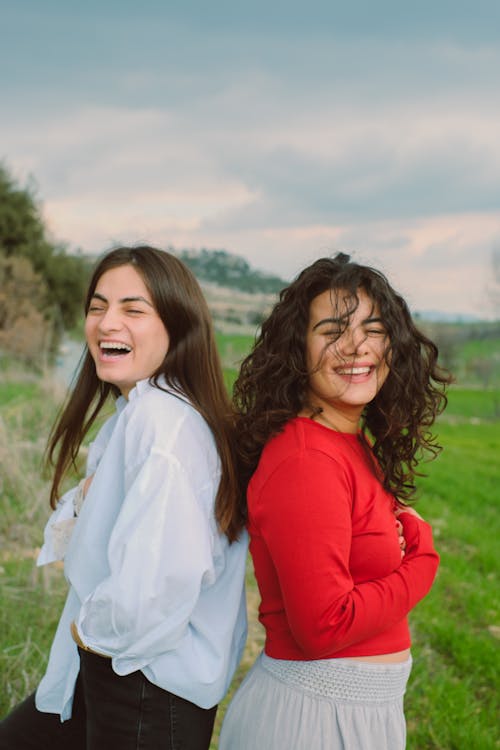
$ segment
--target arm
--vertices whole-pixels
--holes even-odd
[[[424,522],[406,513],[400,516],[407,544],[406,553],[398,568],[385,577],[354,585],[349,568],[352,533],[351,513],[352,493],[349,481],[342,468],[333,459],[320,453],[311,452],[286,461],[268,480],[256,504],[255,519],[275,566],[290,627],[295,639],[306,655],[312,658],[320,658],[376,635],[402,619],[429,590],[437,570],[438,556],[433,547],[430,527]]]
[[[94,441],[90,444],[86,469],[87,476],[75,487],[64,494],[59,500],[56,508],[51,515],[44,530],[44,542],[37,560],[37,566],[41,566],[46,564],[64,559],[73,531],[76,521],[98,465],[105,449],[116,420],[116,414],[101,427]]]
[[[42,566],[57,561],[63,560],[66,552],[67,546],[71,537],[76,519],[74,509],[74,502],[79,490],[79,485],[66,492],[60,499],[55,509],[51,514],[46,524],[44,531],[44,542],[37,559],[37,566]]]
[[[78,516],[93,478],[92,475],[81,480],[77,486],[65,493],[58,503],[57,507],[51,515],[44,530],[44,543],[37,560],[37,567],[64,559],[75,525]]]
[[[201,589],[215,578],[212,544],[213,533],[208,515],[201,502],[199,489],[194,488],[191,478],[176,458],[153,449],[142,464],[130,473],[122,509],[112,532],[108,549],[110,573],[84,602],[76,622],[76,630],[83,643],[95,651],[132,660],[134,669],[139,669],[160,653],[174,648],[185,633]]]

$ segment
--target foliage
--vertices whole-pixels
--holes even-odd
[[[0,349],[8,351],[26,363],[36,365],[43,363],[45,353],[49,350],[50,346],[52,322],[41,312],[44,308],[44,301],[48,292],[46,283],[34,270],[27,258],[21,257],[7,257],[0,254]]]
[[[62,246],[52,243],[48,238],[40,211],[34,197],[32,187],[21,188],[10,177],[5,167],[0,165],[0,257],[3,261],[4,273],[6,268],[14,268],[10,282],[15,295],[5,303],[14,307],[18,294],[25,297],[25,284],[32,284],[35,277],[39,285],[33,305],[56,335],[61,329],[73,326],[81,311],[85,286],[90,264],[81,254],[69,255]],[[16,339],[6,327],[4,315],[4,325],[9,341]],[[39,325],[34,327],[33,338],[37,335]],[[34,318],[32,312],[29,317]]]
[[[417,320],[418,325],[438,346],[441,363],[452,372],[460,385],[479,385],[483,387],[500,387],[500,321],[487,322],[461,323],[432,322]]]

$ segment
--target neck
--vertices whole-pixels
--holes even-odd
[[[312,404],[309,408],[304,408],[299,415],[314,419],[330,429],[339,432],[355,434],[359,431],[361,414],[356,410],[355,414],[340,412],[324,406],[316,405]]]

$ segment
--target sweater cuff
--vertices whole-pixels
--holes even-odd
[[[417,554],[423,554],[431,552],[435,552],[433,542],[432,529],[429,523],[409,512],[402,512],[398,517],[403,526],[403,533],[406,543],[406,548],[405,552],[407,557]]]

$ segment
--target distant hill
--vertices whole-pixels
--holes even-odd
[[[253,294],[275,294],[287,285],[286,281],[276,276],[252,269],[248,263],[242,257],[228,253],[224,250],[191,249],[177,250],[168,248],[189,267],[201,282],[207,282]]]
[[[459,313],[460,312],[451,313],[435,310],[419,310],[412,313],[415,320],[420,321],[450,323],[481,323],[485,321],[485,318],[475,315]]]

